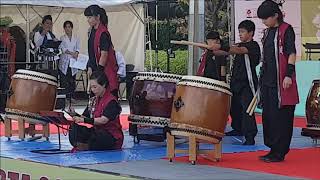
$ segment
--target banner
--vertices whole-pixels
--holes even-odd
[[[122,180],[133,179],[133,178],[117,176],[113,175],[95,172],[91,172],[88,170],[81,170],[72,168],[68,168],[64,167],[32,162],[28,161],[19,160],[4,158],[0,158],[0,180],[5,180],[7,179],[14,180],[63,180],[67,179],[82,180],[80,179],[93,180],[91,179],[97,180],[101,179],[102,180],[107,179]]]
[[[258,42],[260,46],[262,49],[262,45],[261,40],[263,36],[263,31],[266,27],[262,22],[262,20],[257,17],[257,10],[260,5],[263,1],[264,0],[235,0],[235,38],[236,42],[240,42],[238,30],[238,26],[241,21],[248,19],[254,22],[256,27],[255,36],[254,35],[254,40]],[[300,59],[301,53],[301,7],[300,0],[288,0],[284,2],[282,10],[285,17],[284,18],[287,23],[291,24],[294,29],[296,36],[295,45],[296,43],[297,55],[297,59]]]

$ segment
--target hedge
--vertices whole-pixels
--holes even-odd
[[[185,75],[187,74],[188,60],[188,51],[186,50],[176,50],[178,51],[174,51],[175,55],[175,58],[170,58],[170,69],[169,73],[176,74]],[[159,69],[163,72],[167,72],[167,55],[166,51],[161,51],[163,50],[159,51],[158,52],[158,63]],[[150,61],[149,54],[150,51],[148,49],[146,52],[146,56],[145,67],[147,71],[151,71]],[[153,50],[152,49],[153,69],[154,70],[156,65],[155,60],[155,51]]]

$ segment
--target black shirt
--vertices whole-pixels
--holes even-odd
[[[275,55],[274,41],[276,32],[279,29],[276,27],[272,28],[269,28],[267,36],[265,40],[263,48],[264,54],[264,65],[263,84],[269,87],[277,87],[277,71]],[[284,44],[284,52],[287,56],[293,53],[296,53],[295,42],[295,34],[293,29],[291,26],[286,30],[285,34],[284,39],[285,37]]]
[[[92,28],[89,36],[88,43],[88,52],[89,58],[88,67],[91,67],[93,71],[97,70],[96,58],[95,56],[94,45],[94,41],[95,37],[96,29]],[[107,51],[110,47],[112,45],[110,36],[105,32],[104,31],[101,35],[100,40],[100,50]]]
[[[103,111],[102,115],[106,117],[110,120],[112,120],[116,119],[116,117],[120,115],[122,109],[121,108],[121,107],[117,101],[113,100],[105,107],[105,109]],[[84,112],[83,115],[87,117],[90,117],[90,112],[88,111],[88,107],[87,107]]]
[[[210,78],[212,79],[221,80],[221,68],[222,66],[226,66],[226,60],[225,56],[214,56],[214,54],[212,51],[208,51],[206,58],[206,63],[204,71],[204,77]]]
[[[234,61],[232,73],[231,84],[231,89],[238,92],[244,87],[249,85],[249,84],[246,67],[245,62],[245,55],[243,54],[237,54]],[[246,47],[248,50],[248,54],[250,61],[252,76],[255,86],[257,85],[257,81],[256,66],[259,64],[261,55],[259,44],[255,41],[251,40],[253,41],[247,42],[243,42],[239,43],[239,47]]]

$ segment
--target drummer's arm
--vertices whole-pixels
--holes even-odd
[[[118,102],[114,101],[111,101],[104,110],[101,117],[93,118],[87,118],[89,117],[82,118],[83,120],[81,121],[89,124],[100,125],[108,123],[109,121],[113,121],[114,120],[119,116],[121,112],[121,108]]]
[[[213,52],[217,55],[224,55],[241,54],[248,54],[249,52],[247,48],[248,47],[240,46],[238,45],[240,44],[235,44],[230,46],[228,45],[223,45],[220,50],[217,50]]]

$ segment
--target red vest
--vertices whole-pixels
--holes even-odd
[[[106,63],[104,67],[104,71],[108,79],[109,83],[110,91],[118,90],[119,88],[118,89],[119,83],[118,85],[118,80],[117,76],[118,66],[116,61],[115,52],[113,48],[113,45],[111,45],[108,51],[108,55]],[[94,49],[96,60],[97,66],[99,63],[101,54],[99,44],[100,46],[100,38],[102,33],[105,32],[111,38],[110,34],[108,31],[107,27],[103,26],[105,25],[100,24],[97,30],[96,30],[94,42]],[[110,40],[112,43],[111,39]]]
[[[206,63],[206,59],[208,51],[209,50],[205,50],[202,54],[201,57],[201,61],[196,75],[199,76],[204,76],[204,72]]]
[[[276,44],[274,48],[278,48],[278,57],[275,58],[278,59],[277,64],[278,62],[277,70],[278,86],[278,90],[280,97],[278,97],[279,101],[279,106],[291,105],[295,105],[299,103],[299,99],[297,86],[296,79],[296,74],[295,72],[292,76],[292,84],[289,88],[285,89],[283,87],[283,81],[286,75],[288,63],[288,55],[284,53],[285,35],[286,30],[290,27],[290,25],[286,23],[281,23],[278,29],[278,47]]]
[[[103,129],[110,133],[116,140],[116,143],[114,149],[121,149],[123,142],[124,136],[122,130],[122,125],[121,127],[119,116],[117,116],[116,119],[112,120],[109,120],[106,124],[100,125],[94,125],[95,128],[99,129]],[[104,95],[101,99],[97,99],[97,101],[95,107],[94,116],[95,118],[103,116],[102,115],[103,111],[108,104],[113,100],[117,101],[117,100],[107,89]]]

